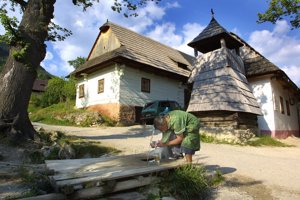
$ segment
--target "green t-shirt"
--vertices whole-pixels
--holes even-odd
[[[163,135],[162,142],[165,143],[169,141],[170,134],[171,135],[173,131],[176,135],[183,134],[184,138],[181,144],[181,146],[191,149],[195,150],[199,150],[200,148],[200,137],[199,132],[200,124],[198,118],[191,114],[190,113],[179,110],[175,110],[170,112],[167,114],[169,116],[168,121],[168,127],[169,129],[167,131],[163,132]]]

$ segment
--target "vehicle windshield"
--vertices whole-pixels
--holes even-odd
[[[152,103],[148,103],[144,106],[143,110],[154,108],[155,108],[155,102],[150,102]]]

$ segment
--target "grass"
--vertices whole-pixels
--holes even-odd
[[[176,169],[160,183],[161,196],[172,196],[178,199],[186,200],[195,199],[205,199],[209,194],[211,188],[216,184],[221,182],[223,180],[218,176],[214,177],[216,178],[211,179],[207,177],[207,173],[203,166],[199,165],[185,165]]]
[[[225,140],[221,140],[209,135],[203,134],[201,134],[200,139],[201,137],[201,142],[208,143],[222,144],[241,145],[245,146],[245,145],[257,147],[265,146],[274,147],[292,147],[292,145],[288,145],[282,142],[278,141],[278,140],[267,135],[264,135],[256,137],[248,141],[244,144],[240,144],[231,142]]]
[[[247,145],[259,147],[257,146],[262,146],[279,147],[292,147],[292,145],[288,145],[281,142],[269,136],[265,135],[257,137],[255,140],[248,141],[247,144]]]
[[[46,145],[51,146],[55,143],[57,144],[51,151],[49,155],[45,158],[44,159],[52,160],[55,159],[60,159],[58,156],[61,147],[63,147],[67,145],[71,146],[74,151],[75,155],[75,158],[80,159],[80,158],[89,157],[99,157],[105,154],[116,154],[120,152],[119,150],[109,147],[102,146],[100,141],[89,140],[82,138],[74,136],[67,136],[61,132],[56,132],[58,133],[54,136],[53,137],[52,133],[43,132],[39,132],[38,134],[41,139],[42,140],[43,140]],[[39,158],[38,156],[35,157]]]
[[[201,134],[200,137],[201,142],[208,143],[223,144],[232,144],[230,145],[237,144],[232,142],[231,142],[224,139],[221,140],[209,135],[203,134]]]
[[[54,104],[50,106],[45,108],[41,108],[35,107],[32,105],[29,106],[28,110],[31,114],[29,116],[31,121],[35,122],[39,122],[47,124],[59,125],[76,126],[76,124],[68,120],[63,119],[63,116],[69,113],[81,112],[85,112],[84,110],[76,109],[75,109],[71,106],[66,106],[66,103],[61,103],[57,104]],[[74,101],[73,103],[70,103],[70,105],[74,105]]]
[[[31,121],[36,122],[40,122],[46,124],[54,125],[71,126],[80,126],[76,124],[72,118],[72,116],[70,120],[65,119],[65,115],[66,116],[70,114],[77,114],[88,112],[90,112],[83,109],[75,109],[73,105],[75,105],[75,101],[72,101],[67,104],[64,102],[56,104],[51,105],[51,106],[44,108],[36,107],[32,104],[29,105],[28,111],[30,114],[29,116]],[[108,117],[104,115],[101,115],[102,118],[104,122],[100,125],[109,126],[115,126],[116,122],[112,120]],[[91,118],[88,117],[88,118],[81,122],[81,126],[85,127],[90,126],[95,119]]]
[[[43,174],[35,172],[35,171],[29,169],[22,166],[18,169],[18,174],[19,176],[26,185],[27,186],[31,189],[23,195],[22,198],[36,196],[36,195],[40,195],[40,191],[44,191],[48,193],[51,192],[53,192],[53,189],[49,180],[47,176]]]
[[[78,137],[72,136],[67,136],[63,135],[57,142],[60,146],[64,146],[66,144],[70,145],[74,150],[75,152],[76,157],[74,158],[83,158],[87,156],[90,157],[97,157],[110,153],[115,154],[120,152],[119,150],[109,147],[102,146],[101,143],[101,142],[83,139]]]

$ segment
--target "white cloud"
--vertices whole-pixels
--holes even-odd
[[[43,66],[46,70],[47,71],[51,73],[52,74],[53,74],[57,73],[58,69],[57,65],[53,64],[50,64],[46,66]]]
[[[272,31],[266,30],[258,31],[254,31],[250,36],[248,43],[252,46],[259,52],[267,58],[272,62],[285,71],[292,80],[298,85],[300,85],[300,80],[294,75],[298,75],[300,78],[300,41],[293,37],[289,36],[290,28],[286,21],[282,20],[277,22],[273,30]]]
[[[200,34],[205,27],[197,23],[188,23],[184,25],[182,30],[183,38],[183,43],[179,46],[175,48],[177,48],[181,51],[182,51],[193,56],[194,54],[194,50],[193,48],[188,46],[187,44],[193,40],[196,37]]]
[[[144,13],[150,17],[150,18],[155,20],[156,19],[161,19],[165,14],[165,8],[161,7],[159,7],[156,3],[152,2],[149,2],[145,8],[139,11],[139,14]]]
[[[294,82],[299,86],[300,86],[300,68],[298,64],[298,66],[292,65],[290,66],[284,66],[281,68],[293,81]]]
[[[45,60],[52,60],[53,59],[53,55],[49,50],[48,52],[47,50],[46,55],[44,59]]]
[[[193,40],[205,27],[200,25],[201,24],[193,23],[188,23],[183,26],[181,30],[182,31],[177,31],[176,28],[175,24],[171,23],[164,23],[160,25],[156,25],[153,31],[151,31],[146,35],[149,37],[162,43],[184,52],[193,56],[194,52],[193,48],[189,47],[187,44]]]
[[[179,3],[177,1],[175,2],[171,2],[173,3],[167,2],[166,7],[167,8],[180,8],[181,7]]]
[[[147,36],[153,39],[172,47],[181,45],[183,40],[182,36],[175,33],[176,29],[175,24],[171,23],[163,23],[165,24],[155,26],[154,30],[149,32],[148,32]]]

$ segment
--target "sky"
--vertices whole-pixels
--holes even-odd
[[[111,6],[115,0],[101,0],[85,12],[83,12],[81,7],[74,6],[71,0],[57,0],[55,6],[55,16],[53,21],[61,26],[72,30],[73,34],[64,41],[60,42],[47,42],[47,53],[45,58],[41,65],[49,72],[54,75],[61,77],[65,76],[72,72],[74,68],[68,64],[68,61],[76,59],[78,56],[87,57],[96,39],[99,32],[99,28],[108,20],[165,44],[188,54],[193,55],[193,49],[186,44],[192,41],[211,21],[211,9],[213,9],[215,19],[228,31],[235,33],[249,44],[260,53],[284,71],[296,85],[300,86],[300,29],[292,30],[288,21],[284,20],[279,21],[275,24],[269,23],[257,24],[257,14],[262,13],[268,8],[267,0],[162,0],[158,5],[150,1],[147,5],[137,10],[138,17],[132,17],[126,18],[122,15],[112,11]],[[4,31],[0,24],[0,35]],[[16,16],[20,17],[18,13]]]

